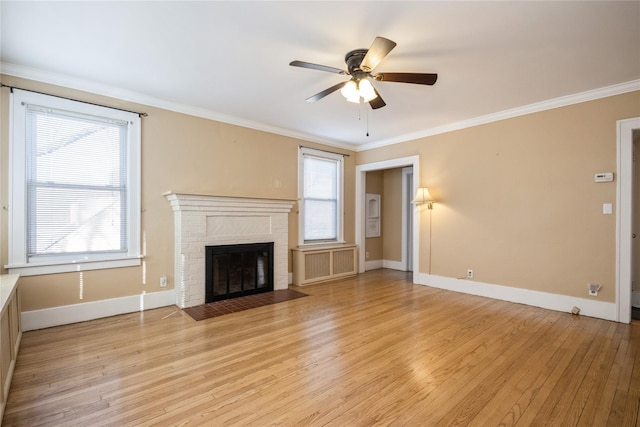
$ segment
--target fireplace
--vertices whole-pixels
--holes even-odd
[[[264,243],[206,246],[205,298],[206,303],[270,291],[274,291],[273,282],[273,242]]]
[[[271,270],[273,290],[287,289],[289,281],[288,264],[288,215],[295,201],[288,200],[243,198],[165,193],[174,211],[174,222],[175,262],[174,266],[176,305],[183,308],[204,304],[206,300],[205,282],[206,262],[206,246],[212,246],[252,244],[273,242],[273,262]]]

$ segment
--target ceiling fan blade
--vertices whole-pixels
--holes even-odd
[[[310,69],[340,74],[345,75],[348,73],[341,69],[307,62],[295,60],[295,61],[290,62],[289,66],[292,66]]]
[[[368,102],[370,103],[369,104],[373,110],[386,106],[386,104],[382,98],[381,97],[378,91],[374,88],[375,94],[376,92],[377,97]]]
[[[438,75],[433,73],[379,73],[374,76],[375,81],[399,82],[428,85],[433,85],[437,80]]]
[[[306,99],[307,102],[315,102],[336,91],[344,86],[347,82],[341,82],[314,95]]]
[[[360,69],[366,72],[372,71],[388,54],[396,45],[396,43],[388,39],[381,37],[376,37],[370,48],[368,50],[360,65]]]

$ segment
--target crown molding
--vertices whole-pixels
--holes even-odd
[[[342,143],[317,137],[283,128],[273,126],[233,116],[226,115],[215,111],[169,101],[146,95],[141,93],[77,78],[5,62],[0,62],[0,74],[21,78],[109,97],[125,101],[216,121],[251,129],[279,135],[305,141],[317,143],[337,148],[355,151],[355,145]]]
[[[363,144],[357,147],[358,152],[387,146],[436,135],[441,134],[521,116],[594,100],[640,90],[640,79],[583,92],[527,105],[445,125],[423,130],[423,131],[402,135],[395,138],[385,140],[371,143]]]
[[[133,91],[64,75],[4,62],[0,62],[0,73],[12,76],[110,97],[125,101],[149,106],[256,130],[342,149],[359,152],[432,136],[529,114],[640,90],[640,79],[544,101],[469,119],[412,133],[404,134],[397,137],[375,142],[358,145],[338,142],[294,131],[240,118],[201,108],[164,100]]]

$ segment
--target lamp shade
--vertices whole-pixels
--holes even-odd
[[[415,197],[413,201],[412,202],[416,204],[432,203],[434,200],[431,195],[430,196],[429,189],[426,187],[421,187],[417,189]]]

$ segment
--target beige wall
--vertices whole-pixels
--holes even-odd
[[[434,274],[449,277],[460,277],[471,267],[477,281],[587,298],[587,282],[602,284],[597,300],[615,301],[615,215],[602,215],[602,203],[616,203],[615,183],[594,184],[593,173],[616,171],[616,120],[640,116],[640,92],[634,92],[357,153],[338,150],[351,155],[345,158],[345,239],[354,242],[355,165],[420,154],[421,169],[413,172],[421,185],[429,187],[437,201],[432,212],[432,254],[428,254],[428,211],[421,213],[419,272]],[[142,121],[142,232],[145,268],[140,267],[27,277],[22,278],[24,311],[159,291],[159,276],[169,277],[169,290],[173,285],[173,213],[162,194],[167,191],[228,196],[260,197],[293,200],[297,198],[297,145],[319,146],[312,143],[48,85],[2,76],[2,83],[149,113]],[[8,102],[8,88],[1,89],[0,205],[7,206]],[[0,211],[0,265],[7,264],[7,210]],[[290,217],[290,247],[297,245],[297,210],[295,206]],[[383,257],[398,258],[383,233]],[[389,196],[384,183],[383,221]],[[388,239],[400,238],[399,232]],[[395,227],[383,224],[383,229]]]
[[[395,168],[383,171],[385,200],[382,206],[382,219],[383,239],[384,243],[383,248],[383,260],[402,262],[402,168]]]
[[[421,186],[428,186],[436,201],[432,214],[432,253],[428,252],[428,210],[421,213],[419,272],[427,273],[431,262],[431,274],[449,277],[463,277],[467,269],[473,269],[476,281],[587,298],[587,283],[597,283],[603,286],[596,300],[615,302],[615,215],[602,215],[602,204],[616,202],[616,183],[594,183],[595,172],[616,172],[616,120],[640,116],[640,92],[634,92],[501,121],[358,153],[358,165],[420,154],[420,172],[413,171]]]
[[[381,207],[381,235],[378,237],[365,238],[365,256],[366,261],[378,261],[383,259],[383,239],[384,227],[383,223],[385,215]],[[381,195],[381,203],[384,207],[385,199],[383,189],[383,171],[372,171],[366,173],[366,193],[377,194]]]
[[[2,76],[3,83],[86,101],[90,101],[112,106],[146,112],[150,115],[142,119],[142,237],[145,269],[141,267],[91,271],[26,277],[22,278],[23,308],[26,311],[170,289],[173,285],[173,213],[163,193],[170,191],[181,193],[297,200],[297,152],[300,144],[346,153],[345,163],[345,239],[350,243],[354,243],[355,187],[355,153],[276,135],[164,110],[6,76]],[[2,206],[6,206],[8,198],[7,184],[8,120],[9,90],[3,87],[0,113],[2,128],[1,162],[2,168],[0,179]],[[7,212],[2,209],[0,223],[0,259],[2,267],[7,264]],[[290,219],[290,247],[297,246],[297,206],[294,206]],[[169,286],[161,289],[158,282],[161,276],[168,276]]]

